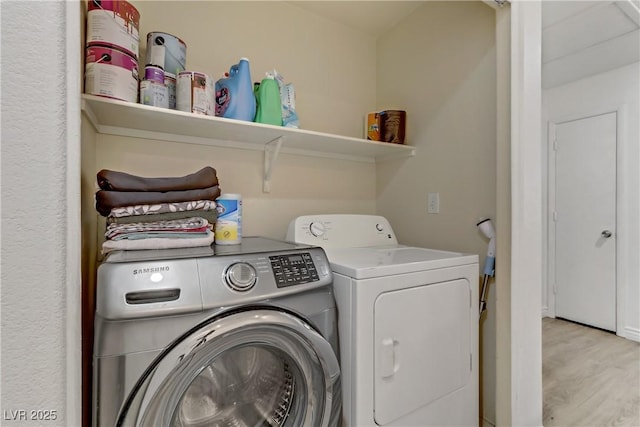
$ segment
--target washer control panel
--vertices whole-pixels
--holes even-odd
[[[317,281],[319,280],[318,272],[311,256],[312,255],[308,252],[290,254],[269,256],[270,261],[276,283],[277,288],[290,286]]]
[[[109,254],[97,270],[98,288],[97,314],[103,318],[117,320],[200,312],[206,309],[257,303],[261,304],[274,299],[327,287],[331,289],[333,277],[329,261],[324,250],[320,247],[256,237],[243,237],[242,245],[224,245],[212,247],[167,249],[142,251],[118,251]]]

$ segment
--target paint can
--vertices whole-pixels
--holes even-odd
[[[143,80],[140,84],[140,102],[141,104],[153,106],[161,108],[169,108],[169,100],[168,89],[165,84],[149,80]]]
[[[137,60],[132,56],[122,51],[106,46],[94,46],[86,48],[85,74],[85,93],[117,99],[132,102],[136,102],[138,93],[138,68]]]
[[[165,72],[165,83],[167,87],[168,91],[168,98],[169,106],[168,108],[172,109],[176,109],[176,75],[174,74]]]
[[[239,194],[223,194],[216,200],[217,218],[215,228],[215,243],[218,245],[232,245],[241,243],[242,235],[242,196]]]
[[[187,47],[184,41],[177,37],[167,33],[161,32],[149,32],[147,36],[146,65],[153,65],[162,67],[167,73],[176,74],[186,69],[186,51]]]
[[[89,0],[88,4],[86,42],[87,47],[98,45],[107,46],[124,51],[131,55],[137,60],[139,51],[139,27],[140,15],[137,9],[133,5],[126,1],[122,0]]]
[[[209,115],[214,115],[214,84],[210,76],[204,73],[189,71],[183,71],[178,74],[176,89],[176,105],[178,110],[200,114]]]
[[[155,66],[151,66],[147,65],[145,68],[145,75],[144,80],[152,81],[163,84],[165,83],[165,74],[162,68]]]

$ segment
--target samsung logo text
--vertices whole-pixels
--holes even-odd
[[[159,267],[153,267],[134,269],[133,271],[133,275],[145,274],[152,273],[163,272],[167,272],[171,269],[170,268],[169,266],[163,266]]]

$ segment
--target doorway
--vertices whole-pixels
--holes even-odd
[[[617,200],[616,181],[617,113],[613,111],[601,114],[581,117],[561,122],[549,124],[549,179],[550,264],[552,292],[555,297],[555,316],[616,332],[616,212]]]

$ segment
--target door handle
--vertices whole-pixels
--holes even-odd
[[[396,352],[397,344],[398,342],[390,338],[387,338],[382,340],[379,353],[380,361],[379,363],[380,375],[383,378],[387,378],[393,376],[397,372],[398,368],[398,362]]]
[[[608,230],[604,230],[603,232],[602,230],[601,236],[604,238],[610,238],[612,236],[612,232]]]

